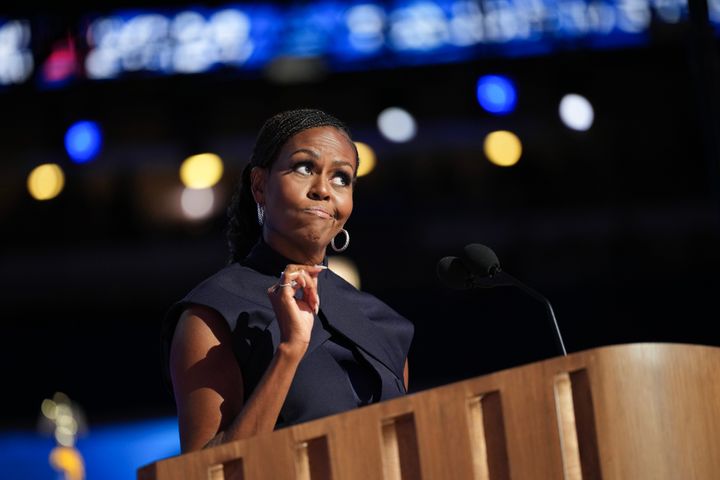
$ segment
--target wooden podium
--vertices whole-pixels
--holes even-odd
[[[138,480],[222,479],[383,480],[528,479],[602,479],[659,480],[720,479],[720,348],[678,344],[632,344],[598,348],[486,375],[201,451],[162,460],[138,470]]]

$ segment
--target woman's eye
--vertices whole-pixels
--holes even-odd
[[[334,176],[333,176],[332,180],[333,184],[340,186],[346,186],[350,184],[351,180],[349,176],[345,173],[339,173]]]
[[[311,165],[307,163],[298,163],[294,168],[295,171],[304,175],[308,175],[312,174],[312,165]]]

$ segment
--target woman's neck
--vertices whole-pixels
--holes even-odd
[[[288,259],[299,264],[310,265],[321,265],[325,257],[325,247],[313,246],[313,248],[308,248],[286,238],[278,235],[269,234],[265,229],[263,232],[263,241],[279,254]]]

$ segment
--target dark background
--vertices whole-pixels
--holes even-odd
[[[262,76],[223,71],[205,75],[76,83],[60,89],[43,89],[31,84],[0,90],[0,224],[2,228],[0,275],[2,395],[1,426],[34,426],[42,399],[62,390],[86,410],[90,423],[172,414],[175,406],[161,381],[159,323],[166,309],[200,281],[222,267],[227,259],[222,208],[212,219],[199,223],[160,220],[153,212],[157,194],[175,184],[181,159],[201,151],[215,151],[225,160],[226,173],[218,188],[225,203],[249,155],[256,131],[267,117],[283,109],[310,106],[328,110],[349,124],[356,139],[373,145],[379,158],[377,169],[357,182],[354,213],[347,226],[353,236],[347,255],[359,265],[363,289],[375,294],[414,322],[417,330],[410,357],[412,392],[558,355],[543,305],[514,288],[456,292],[445,289],[436,278],[435,265],[442,256],[457,255],[467,243],[484,243],[495,250],[504,269],[551,299],[569,352],[625,342],[684,342],[720,346],[717,330],[720,256],[716,40],[705,42],[698,28],[685,23],[655,31],[650,46],[593,52],[584,48],[533,58],[485,58],[458,64],[332,74],[311,83],[278,85]],[[517,111],[506,117],[491,116],[478,106],[473,92],[478,75],[503,72],[516,80],[519,96]],[[81,117],[99,121],[106,140],[99,158],[81,167],[70,163],[61,144],[65,128]],[[65,191],[51,202],[34,202],[25,189],[26,175],[37,163],[59,162],[67,174]],[[483,136],[499,127],[517,132],[525,148],[519,164],[507,169],[489,164],[482,151]],[[374,122],[381,109],[396,105],[408,109],[418,119],[418,136],[407,144],[391,144],[378,134]],[[556,113],[561,96],[571,92],[582,93],[594,103],[595,123],[587,133],[567,130]],[[25,4],[7,12],[30,12],[46,20],[50,37],[59,35],[91,6],[79,4],[59,15],[56,7]]]

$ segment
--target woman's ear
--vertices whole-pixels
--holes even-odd
[[[260,167],[252,167],[250,174],[250,185],[252,194],[255,202],[261,205],[264,205],[264,199],[265,185],[267,178],[267,169]]]

